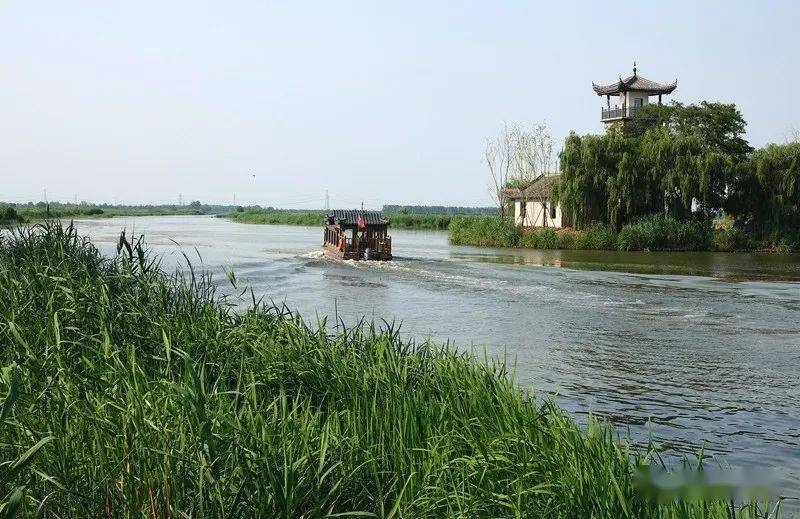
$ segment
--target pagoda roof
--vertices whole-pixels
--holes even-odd
[[[630,91],[647,93],[651,95],[668,94],[675,90],[677,86],[677,79],[671,83],[658,83],[645,78],[637,74],[636,67],[634,67],[632,75],[624,79],[621,76],[618,81],[614,83],[606,85],[592,84],[594,91],[601,96],[621,93]]]

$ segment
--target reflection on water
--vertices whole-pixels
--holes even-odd
[[[665,449],[667,460],[694,454],[705,441],[705,451],[733,465],[774,468],[787,495],[795,495],[800,469],[800,255],[687,253],[634,253],[587,251],[543,251],[449,247],[444,233],[393,231],[397,261],[386,263],[330,261],[319,254],[320,228],[246,225],[208,217],[153,217],[82,221],[77,226],[110,253],[121,228],[145,233],[152,248],[164,256],[167,267],[183,262],[175,239],[191,256],[196,246],[205,266],[215,272],[222,287],[226,282],[221,267],[232,267],[241,281],[250,285],[256,293],[298,310],[309,319],[337,314],[348,323],[362,317],[396,319],[407,337],[454,341],[459,348],[487,348],[490,353],[508,355],[514,362],[519,383],[556,396],[558,402],[582,420],[589,411],[612,419],[639,442],[647,441],[648,429]]]
[[[800,259],[799,254],[747,253],[671,252],[576,251],[569,250],[490,249],[477,251],[454,251],[452,257],[467,261],[542,266],[552,266],[584,270],[614,271],[630,273],[706,276],[729,280],[773,280],[800,281]]]

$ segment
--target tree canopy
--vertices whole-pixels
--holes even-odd
[[[625,127],[612,127],[603,135],[569,135],[560,154],[561,180],[552,193],[576,227],[586,227],[596,223],[609,224],[617,228],[642,216],[665,212],[678,220],[700,217],[707,218],[724,211],[734,216],[739,225],[763,233],[797,229],[800,219],[800,143],[768,146],[755,151],[744,138],[746,123],[737,107],[732,104],[702,102],[698,104],[647,105],[640,109],[635,120]]]

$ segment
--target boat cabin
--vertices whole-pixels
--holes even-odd
[[[380,213],[373,211],[347,210],[335,210],[325,216],[324,243],[325,252],[337,258],[357,260],[373,260],[388,261],[392,259],[391,238],[388,234],[389,222],[381,217]]]

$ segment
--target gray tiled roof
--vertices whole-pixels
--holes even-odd
[[[346,210],[333,210],[329,216],[332,216],[334,221],[343,225],[357,225],[360,216],[364,216],[365,224],[370,225],[386,225],[388,222],[382,218],[380,213],[376,211]]]
[[[675,90],[677,86],[677,79],[671,83],[664,84],[655,82],[638,75],[634,71],[634,74],[624,79],[620,78],[617,82],[607,85],[600,85],[592,83],[594,91],[599,95],[607,95],[630,91],[646,92],[652,95],[661,94],[668,94]]]
[[[518,188],[508,188],[504,190],[505,195],[511,199],[520,199],[524,197],[532,199],[545,199],[549,198],[549,191],[551,186],[559,181],[561,175],[549,175],[538,177],[522,190]]]

